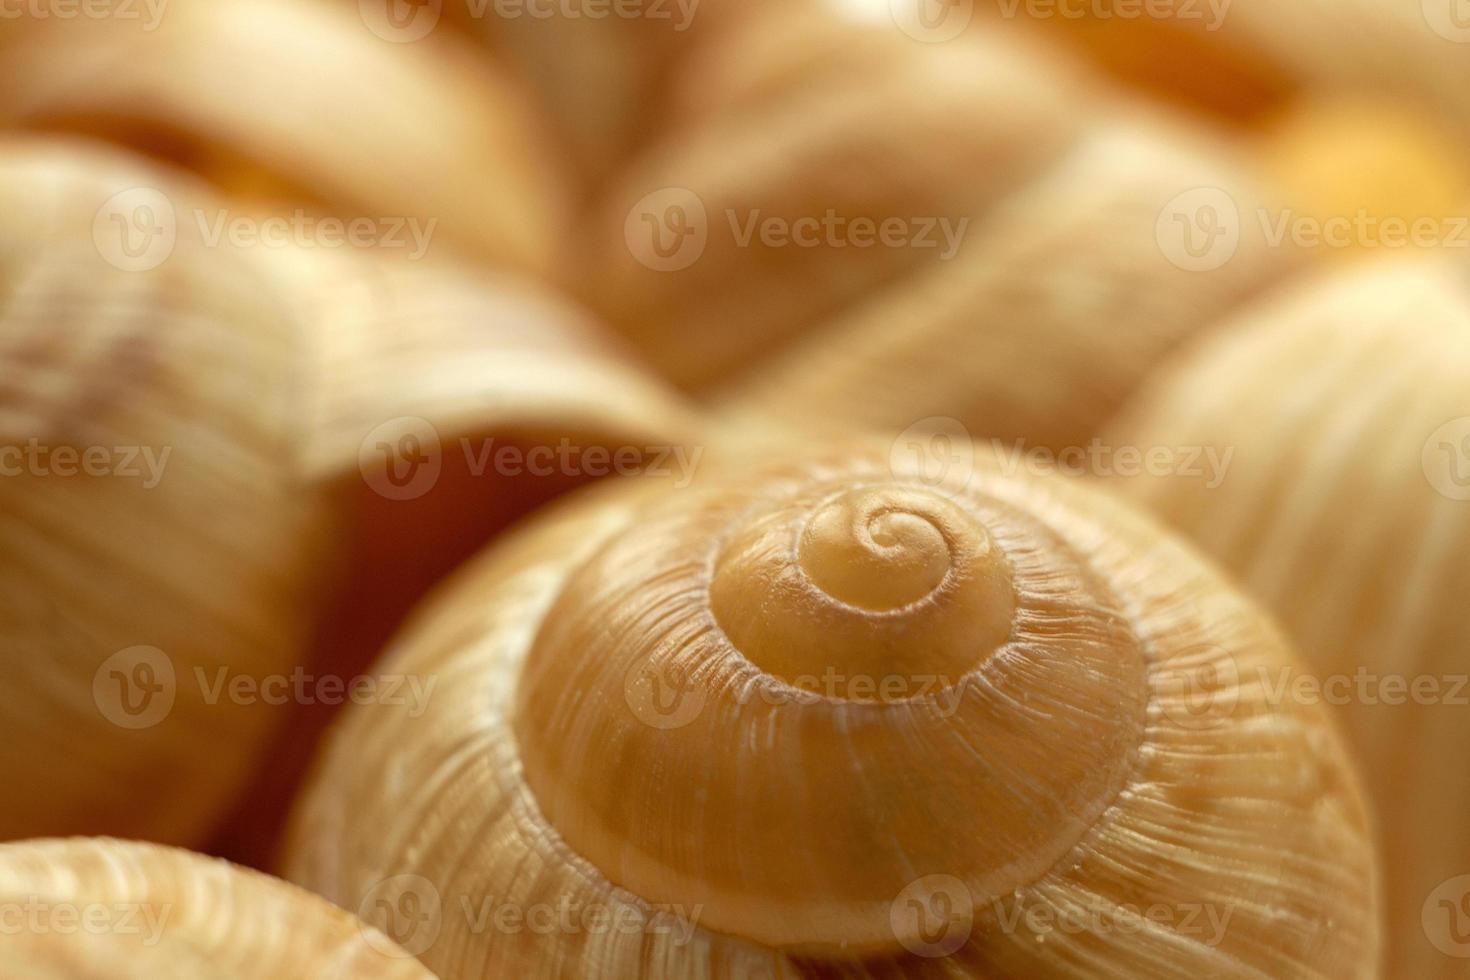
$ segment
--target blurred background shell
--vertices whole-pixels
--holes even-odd
[[[1245,124],[1260,123],[1300,96],[1328,92],[1389,96],[1428,108],[1456,128],[1461,139],[1470,139],[1470,63],[1463,55],[1470,28],[1453,0],[1333,0],[1205,0],[1152,5],[1162,12],[1149,14],[1150,5],[1104,0],[1100,3],[1046,5],[1049,15],[1016,17],[1068,42],[1110,74],[1158,98]]]
[[[1464,976],[1460,897],[1436,889],[1470,870],[1470,786],[1462,776],[1470,735],[1464,680],[1470,673],[1470,625],[1465,614],[1470,582],[1470,325],[1470,267],[1401,260],[1305,282],[1248,310],[1164,369],[1112,426],[1107,443],[1114,447],[1210,447],[1229,462],[1217,486],[1187,473],[1159,473],[1119,483],[1124,492],[1191,537],[1277,614],[1300,647],[1316,684],[1298,687],[1299,678],[1278,677],[1278,696],[1338,703],[1379,813],[1386,870],[1390,977]]]
[[[157,19],[26,17],[8,22],[0,46],[0,126],[100,136],[193,170],[235,196],[237,208],[275,213],[289,203],[320,214],[434,222],[439,236],[470,257],[545,275],[569,205],[551,146],[522,89],[451,32],[439,32],[414,44],[394,44],[373,33],[354,5],[322,0],[191,1],[161,6]]]
[[[8,911],[4,952],[6,975],[31,980],[83,980],[102,976],[124,980],[275,980],[282,977],[389,980],[432,980],[432,975],[385,935],[317,897],[277,879],[215,859],[156,845],[113,840],[75,838],[38,840],[0,845],[0,901]]]
[[[287,671],[300,660],[321,578],[329,523],[323,500],[298,484],[292,428],[303,387],[301,337],[256,262],[226,246],[209,249],[173,211],[212,200],[202,187],[114,151],[89,145],[13,140],[0,145],[0,284],[0,437],[9,471],[0,482],[0,595],[5,649],[0,661],[0,705],[7,735],[0,753],[7,803],[0,811],[0,838],[104,831],[172,842],[198,842],[263,759],[274,716],[269,708],[238,703],[221,683]]]
[[[368,672],[390,634],[428,588],[506,527],[561,494],[598,479],[653,469],[675,472],[699,466],[706,423],[670,389],[639,371],[625,346],[591,315],[529,278],[446,263],[381,262],[372,254],[290,249],[267,255],[296,321],[307,325],[306,388],[296,433],[303,485],[325,495],[344,526],[331,593],[319,608],[309,665],[315,676],[351,678]],[[269,864],[277,833],[317,737],[335,712],[334,704],[298,705],[271,751],[272,764],[254,780],[218,847],[231,858]]]
[[[297,676],[346,682],[365,670],[399,617],[429,585],[507,524],[569,488],[667,456],[697,464],[698,419],[672,393],[640,374],[594,320],[519,277],[295,247],[238,247],[210,239],[198,217],[228,212],[232,202],[178,174],[97,144],[29,137],[3,145],[5,221],[0,231],[6,302],[0,325],[0,432],[9,469],[0,484],[5,652],[0,710],[10,735],[0,768],[17,797],[0,818],[0,839],[48,833],[113,833],[198,845],[225,828],[216,847],[263,863],[312,742],[334,707],[312,687],[286,704],[267,703],[262,686]],[[100,454],[97,473],[79,471],[79,461]],[[497,461],[508,447],[520,462],[512,468]],[[104,461],[132,475],[99,471]]]
[[[1272,244],[1249,216],[1269,199],[1232,147],[1175,120],[1121,112],[1106,116],[1053,164],[976,221],[963,246],[950,259],[873,291],[861,304],[813,328],[721,395],[722,408],[782,420],[897,433],[925,420],[987,437],[1058,450],[1086,444],[1164,358],[1231,308],[1289,274],[1304,258],[1291,244]],[[1200,209],[1219,215],[1216,223],[1201,228]]]
[[[891,433],[939,422],[978,437],[1018,439],[1051,449],[1080,445],[1092,437],[1164,355],[1234,306],[1293,271],[1307,256],[1288,236],[1275,241],[1259,216],[1280,210],[1283,185],[1249,145],[1193,120],[1135,102],[1044,37],[1010,22],[981,22],[941,45],[897,29],[895,14],[813,3],[760,11],[704,39],[679,76],[669,136],[633,162],[592,220],[582,263],[594,276],[581,291],[663,376],[715,406],[760,424],[798,424],[820,430],[867,428]],[[849,229],[863,219],[880,229],[902,222],[902,247],[859,247]],[[815,230],[816,242],[795,239],[790,230],[832,217],[840,224]],[[1294,179],[1308,167],[1292,160],[1279,168]]]
[[[1142,518],[1073,482],[1009,476],[981,451],[968,469],[935,481],[922,464],[869,445],[726,460],[695,488],[677,493],[651,479],[601,487],[493,547],[418,613],[385,662],[395,671],[440,681],[432,713],[374,704],[346,712],[298,812],[287,863],[291,878],[350,908],[387,880],[399,883],[388,897],[446,910],[407,942],[445,980],[483,976],[1154,976],[1256,974],[1280,977],[1375,976],[1379,942],[1369,828],[1350,765],[1323,709],[1270,703],[1254,672],[1294,664],[1275,627],[1182,545]],[[546,907],[594,910],[611,928],[502,929],[503,913]],[[1179,921],[1185,909],[1229,915],[1220,930],[1196,934]],[[1036,925],[1080,914],[1077,929]]]
[[[1086,76],[1049,52],[978,35],[962,44],[903,58],[890,69],[847,80],[851,84],[795,86],[756,111],[721,114],[679,130],[631,164],[590,219],[581,265],[592,273],[580,291],[660,372],[686,390],[709,390],[748,372],[810,327],[869,298],[887,284],[935,265],[948,228],[954,236],[1074,145],[1091,108]],[[880,227],[885,221],[926,222],[936,247],[846,247],[847,223],[864,220]],[[829,216],[845,224],[834,231],[815,229],[816,242],[768,239],[767,225],[821,222]]]

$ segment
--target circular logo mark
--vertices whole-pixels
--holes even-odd
[[[1470,500],[1470,417],[1461,417],[1445,424],[1435,431],[1425,443],[1422,455],[1423,471],[1431,486],[1440,494],[1450,499],[1463,501]]]
[[[1470,0],[1422,0],[1423,15],[1430,28],[1441,37],[1456,43],[1470,43]]]
[[[942,43],[955,39],[966,31],[974,17],[974,0],[889,0],[890,12],[895,24],[912,39],[927,43]]]
[[[667,187],[645,196],[632,207],[625,221],[625,240],[630,252],[639,263],[654,271],[673,272],[687,269],[701,258],[707,245],[709,232],[707,214],[703,201],[693,191],[678,187]]]
[[[625,675],[624,686],[625,700],[635,716],[645,724],[663,731],[681,728],[693,722],[703,710],[707,697],[692,675],[689,666],[679,661],[644,654],[637,658]]]
[[[1428,897],[1421,908],[1421,923],[1426,936],[1434,947],[1446,955],[1455,958],[1470,958],[1470,875],[1461,875],[1442,882]]]
[[[930,417],[915,423],[903,431],[891,445],[889,461],[890,472],[896,480],[916,478],[929,487],[966,485],[974,472],[975,450],[970,433],[963,423],[951,417]]]
[[[442,13],[442,0],[359,0],[358,5],[361,18],[370,31],[381,39],[394,43],[410,43],[423,39],[436,28]]]
[[[919,879],[906,886],[892,902],[890,908],[890,925],[896,939],[910,952],[921,957],[938,958],[951,955],[966,943],[972,932],[975,913],[973,900],[967,885],[952,875],[934,874]]]
[[[171,256],[177,241],[177,218],[172,202],[160,191],[154,188],[140,187],[122,191],[109,198],[95,213],[92,229],[94,244],[103,259],[118,269],[129,272],[149,271],[163,264]]]
[[[403,501],[418,499],[428,493],[436,486],[441,474],[443,462],[439,434],[431,423],[420,417],[401,417],[384,423],[373,429],[360,445],[359,464],[364,481],[374,492],[388,500]]]
[[[1156,240],[1165,258],[1176,267],[1191,272],[1213,271],[1226,265],[1238,251],[1241,234],[1241,216],[1235,200],[1221,188],[1202,187],[1186,191],[1172,198],[1160,212],[1155,225]]]
[[[121,650],[106,659],[94,674],[92,689],[94,702],[102,716],[113,725],[129,730],[141,730],[154,727],[166,719],[174,706],[177,690],[175,668],[170,658],[157,647],[140,645]]]
[[[1159,674],[1157,700],[1167,721],[1185,730],[1201,732],[1224,724],[1234,713],[1240,697],[1240,674],[1233,656],[1219,648],[1209,648],[1196,655],[1181,657],[1163,666]]]
[[[358,908],[361,931],[368,944],[385,956],[403,958],[420,956],[431,947],[438,938],[442,924],[442,899],[436,887],[425,878],[415,875],[398,875],[380,881],[367,892]]]

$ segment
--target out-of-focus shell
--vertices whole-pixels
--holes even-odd
[[[230,207],[187,179],[97,145],[25,138],[3,145],[0,338],[0,609],[0,714],[8,733],[0,768],[14,795],[0,813],[0,838],[60,833],[109,833],[201,844],[233,806],[231,853],[260,860],[317,730],[402,614],[428,585],[508,523],[572,486],[698,451],[698,420],[672,393],[638,373],[589,317],[514,279],[351,253],[211,242],[196,219]],[[322,694],[319,681],[340,685],[336,700]],[[90,476],[72,454],[98,460]]]
[[[917,424],[940,424],[988,437],[1058,450],[1085,445],[1157,365],[1182,342],[1230,308],[1294,268],[1301,254],[1290,242],[1271,242],[1258,219],[1268,201],[1231,148],[1178,124],[1118,115],[1106,119],[1056,164],[981,220],[949,259],[880,291],[852,310],[818,326],[761,365],[744,384],[722,393],[729,407],[791,422],[900,431]]]
[[[986,34],[934,50],[843,86],[807,85],[754,111],[717,115],[679,133],[635,163],[612,190],[591,228],[585,289],[593,304],[666,376],[687,389],[706,389],[742,374],[811,327],[866,300],[888,284],[936,265],[938,250],[909,243],[944,226],[961,234],[993,204],[1046,168],[1075,141],[1089,110],[1087,78],[1047,50],[1013,45]]]
[[[358,255],[291,250],[271,256],[296,320],[309,326],[299,449],[304,485],[328,495],[347,525],[341,551],[344,574],[321,616],[311,662],[315,676],[351,678],[366,672],[393,630],[428,588],[506,527],[556,496],[600,478],[696,467],[703,453],[703,420],[676,394],[635,367],[629,353],[592,316],[528,281],[439,265],[364,260]],[[269,861],[278,829],[314,744],[338,705],[315,702],[296,710],[271,751],[272,765],[258,775],[221,847],[228,856],[254,863]]]
[[[1301,648],[1312,675],[1275,677],[1278,698],[1339,704],[1381,818],[1386,870],[1390,977],[1464,977],[1464,902],[1470,891],[1470,784],[1463,776],[1470,729],[1464,678],[1470,674],[1470,561],[1470,271],[1434,262],[1387,262],[1310,283],[1250,309],[1164,370],[1114,424],[1108,443],[1115,447],[1183,447],[1194,461],[1209,452],[1225,465],[1207,479],[1197,472],[1159,472],[1122,482],[1122,490],[1197,541],[1278,615]]]
[[[353,5],[316,0],[253,0],[247,3],[195,0],[163,5],[135,5],[136,17],[25,18],[10,23],[0,46],[0,120],[9,127],[73,131],[106,137],[195,170],[267,212],[289,201],[350,219],[434,221],[437,234],[473,256],[541,274],[549,271],[552,243],[560,235],[566,202],[547,143],[520,90],[486,64],[465,41],[445,31],[412,44],[395,44],[373,32],[371,20]]]
[[[1470,59],[1464,57],[1470,26],[1452,0],[1182,0],[1159,4],[1116,2],[1038,4],[1018,0],[1016,21],[1039,26],[1055,36],[1068,38],[1111,73],[1148,90],[1152,95],[1248,122],[1262,120],[1300,94],[1325,91],[1397,96],[1441,114],[1465,138],[1470,138]]]
[[[1470,231],[1465,222],[1470,210],[1470,155],[1464,142],[1449,133],[1440,118],[1414,104],[1378,96],[1324,95],[1301,100],[1272,120],[1254,143],[1261,169],[1289,206],[1272,218],[1283,229],[1300,228],[1294,235],[1302,244],[1334,259],[1354,260],[1413,250],[1470,250]]]
[[[6,735],[0,747],[1,838],[99,832],[198,843],[258,766],[278,712],[257,699],[238,698],[230,684],[286,672],[300,661],[330,525],[323,498],[298,483],[293,426],[300,414],[302,339],[259,264],[226,244],[208,248],[179,213],[215,202],[187,180],[102,148],[16,140],[0,146],[0,496],[0,713]]]
[[[432,975],[383,933],[317,897],[277,879],[218,860],[167,847],[105,839],[72,838],[29,841],[0,846],[0,904],[7,910],[3,955],[5,975],[20,980],[272,980],[294,977],[328,980],[432,980]]]
[[[923,459],[866,445],[754,460],[734,458],[686,491],[648,480],[604,486],[489,551],[419,614],[386,663],[397,673],[438,683],[430,712],[377,704],[347,713],[303,802],[290,847],[289,876],[350,908],[371,894],[443,910],[403,941],[445,980],[491,975],[660,977],[937,976],[1029,977],[1376,976],[1375,865],[1354,776],[1323,709],[1270,703],[1256,675],[1294,664],[1276,629],[1187,549],[1144,519],[1073,482],[1006,475],[986,453],[936,479]]]

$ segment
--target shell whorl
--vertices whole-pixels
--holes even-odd
[[[522,678],[515,723],[528,782],[549,821],[612,881],[652,902],[702,907],[707,926],[768,945],[809,949],[882,948],[913,939],[892,923],[891,903],[909,883],[930,873],[958,876],[978,902],[994,901],[1039,877],[1074,846],[1119,791],[1144,728],[1147,688],[1144,656],[1120,603],[1057,531],[1004,496],[927,485],[912,476],[875,469],[709,497],[646,521],[613,539],[571,577],[540,629]]]
[[[677,493],[655,480],[605,485],[491,549],[422,610],[389,655],[388,669],[439,682],[429,711],[374,704],[347,712],[302,803],[287,851],[292,878],[387,926],[370,899],[388,876],[410,875],[447,910],[414,950],[439,975],[691,977],[911,976],[915,977],[1372,976],[1377,953],[1376,867],[1354,774],[1323,711],[1273,700],[1263,679],[1293,664],[1277,630],[1186,547],[1108,497],[1067,481],[1013,474],[984,452],[940,481],[872,445],[729,458]],[[502,931],[449,909],[593,910],[634,925],[630,931]],[[1206,912],[1222,925],[1211,935],[1198,928]]]

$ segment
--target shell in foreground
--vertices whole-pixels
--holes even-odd
[[[120,980],[276,980],[293,977],[333,980],[432,980],[432,975],[384,934],[316,896],[269,876],[182,850],[107,839],[72,838],[29,841],[0,846],[0,903],[8,912],[0,958],[6,976],[30,980],[88,980],[103,976]]]
[[[1375,869],[1354,774],[1323,711],[1271,702],[1261,679],[1294,663],[1275,629],[1184,546],[1134,514],[1072,483],[1012,477],[984,455],[945,474],[866,446],[774,462],[734,462],[682,492],[649,480],[602,488],[491,550],[418,614],[383,668],[436,685],[427,711],[382,705],[352,709],[339,726],[300,809],[290,846],[289,876],[350,908],[390,879],[394,894],[443,911],[404,943],[446,980],[484,975],[669,977],[826,976],[1376,976]],[[511,928],[568,910],[550,929]]]
[[[1169,366],[1112,427],[1107,442],[1113,447],[1207,447],[1229,462],[1221,480],[1203,481],[1183,472],[1122,482],[1123,491],[1189,536],[1277,614],[1300,648],[1312,675],[1291,678],[1284,695],[1338,707],[1363,766],[1382,828],[1391,977],[1463,977],[1462,900],[1470,891],[1470,784],[1463,776],[1470,726],[1463,679],[1470,673],[1470,561],[1470,273],[1445,263],[1387,262],[1307,284],[1249,310]]]

